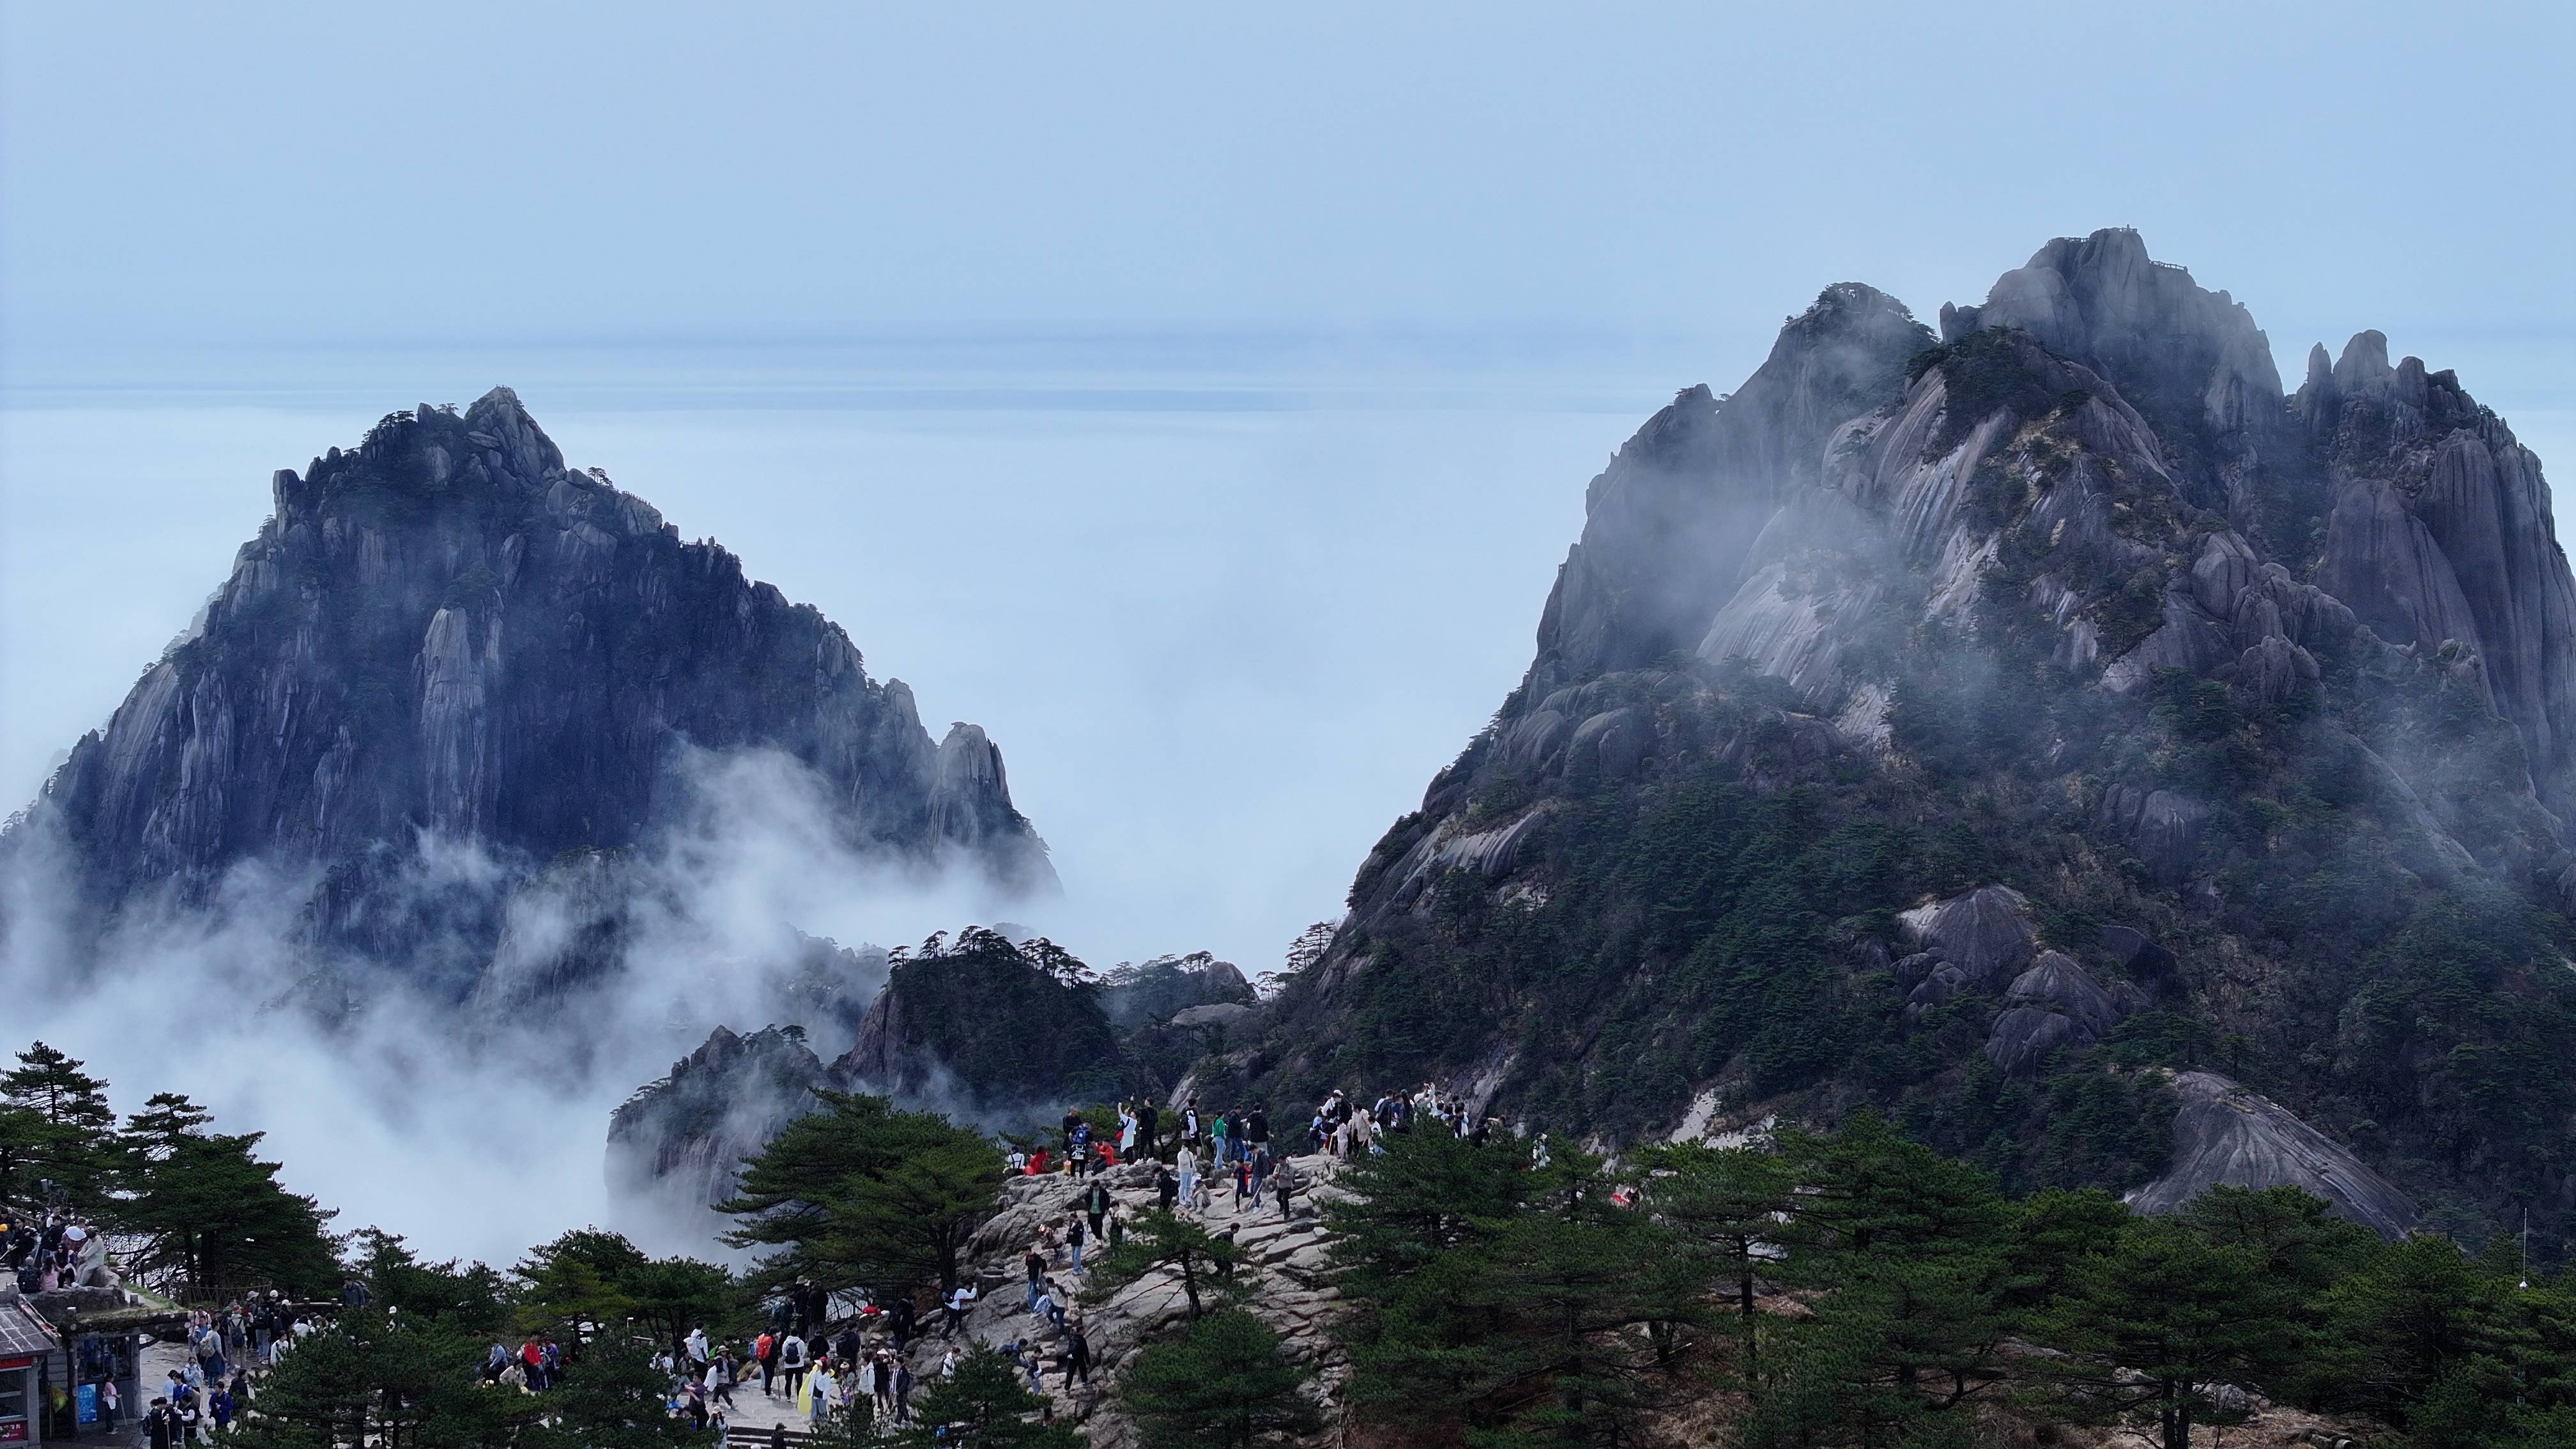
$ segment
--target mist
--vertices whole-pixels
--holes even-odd
[[[745,1032],[783,1018],[774,974],[804,936],[889,946],[1004,918],[1051,937],[1096,966],[1204,948],[1257,974],[1311,921],[1338,915],[1351,870],[1516,681],[1557,557],[1580,523],[1580,484],[1654,402],[1569,389],[1530,408],[1525,397],[1174,409],[556,409],[537,388],[526,399],[576,466],[594,465],[849,630],[875,676],[911,682],[934,734],[952,717],[985,724],[1006,752],[1015,800],[1051,844],[1061,897],[1004,902],[967,875],[899,870],[842,854],[792,762],[756,754],[693,758],[691,805],[643,850],[621,977],[506,1031],[491,1029],[522,965],[581,928],[586,903],[559,884],[520,892],[475,1022],[422,1032],[446,1007],[412,1001],[381,963],[300,961],[290,943],[305,882],[246,867],[230,881],[220,915],[131,922],[77,992],[34,989],[59,970],[46,931],[21,918],[5,968],[10,1051],[39,1036],[92,1063],[123,1110],[157,1090],[185,1091],[214,1110],[220,1130],[263,1130],[290,1186],[343,1210],[340,1228],[379,1224],[432,1252],[506,1261],[569,1226],[613,1222],[659,1250],[713,1254],[701,1217],[660,1218],[609,1200],[601,1175],[609,1110],[723,1024]],[[385,405],[0,410],[0,765],[20,801],[189,620],[267,508],[266,472],[354,439]],[[414,841],[422,890],[515,869],[455,842]],[[326,1029],[295,982],[319,963],[356,983],[357,1013]],[[819,1053],[846,1048],[815,1023]]]

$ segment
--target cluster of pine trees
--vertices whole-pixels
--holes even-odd
[[[16,1054],[16,1066],[0,1075],[0,1205],[29,1215],[60,1207],[78,1215],[118,1244],[121,1269],[145,1282],[231,1293],[256,1285],[319,1294],[340,1281],[330,1211],[278,1184],[279,1163],[260,1160],[256,1150],[264,1134],[217,1134],[209,1113],[182,1094],[158,1093],[121,1121],[107,1098],[108,1083],[86,1071],[84,1063],[41,1041]]]
[[[2174,1218],[2138,1218],[2107,1192],[2052,1190],[2008,1200],[1985,1173],[1932,1152],[1866,1115],[1831,1135],[1783,1134],[1772,1150],[1669,1146],[1638,1151],[1616,1165],[1555,1142],[1478,1145],[1436,1133],[1401,1134],[1341,1177],[1352,1197],[1329,1208],[1360,1411],[1423,1435],[1496,1448],[1638,1442],[1643,1427],[1716,1414],[1707,1440],[1751,1449],[1970,1445],[1984,1405],[2042,1422],[2127,1423],[2169,1449],[2188,1449],[2191,1427],[2241,1420],[2256,1395],[2321,1411],[2363,1412],[2403,1431],[2416,1449],[2576,1444],[2576,1280],[2527,1280],[2510,1242],[2474,1258],[2439,1236],[2387,1244],[2296,1190],[2217,1189]]]

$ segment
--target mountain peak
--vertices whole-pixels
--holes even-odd
[[[909,690],[872,681],[847,636],[819,613],[746,576],[740,560],[712,543],[685,543],[650,505],[593,474],[572,472],[513,392],[502,386],[461,413],[440,406],[386,415],[354,450],[331,449],[303,475],[276,474],[277,514],[242,550],[198,628],[143,677],[101,733],[77,747],[39,804],[77,846],[82,876],[101,907],[163,884],[192,899],[244,862],[331,876],[330,889],[360,900],[424,838],[472,845],[514,879],[570,852],[637,848],[674,821],[692,787],[677,763],[705,752],[767,751],[793,760],[848,850],[930,863],[959,855],[1011,891],[1053,886],[1042,842],[1011,805],[998,751],[976,730],[943,752],[922,727]],[[372,921],[361,947],[393,960],[414,952],[402,915],[342,903],[318,918]]]

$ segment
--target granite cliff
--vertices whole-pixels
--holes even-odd
[[[934,741],[904,683],[874,680],[841,628],[746,574],[740,559],[709,541],[693,542],[598,470],[574,470],[506,387],[462,410],[428,406],[387,416],[357,446],[273,477],[274,510],[194,625],[146,670],[106,726],[83,740],[1,845],[7,868],[63,867],[90,924],[137,905],[205,907],[244,866],[308,892],[304,942],[321,953],[384,963],[433,996],[462,1001],[486,986],[496,951],[510,950],[512,895],[537,880],[578,909],[572,938],[521,931],[514,992],[592,974],[621,944],[628,859],[686,807],[690,763],[758,755],[813,796],[833,845],[899,869],[971,868],[1004,894],[1054,888],[1043,844],[1012,804],[999,752],[975,725],[959,724]],[[442,873],[424,861],[470,861]]]
[[[2152,1204],[2207,1182],[2300,1183],[2386,1233],[2425,1216],[2474,1237],[2526,1204],[2553,1235],[2576,1219],[2576,973],[2572,971],[2576,597],[2538,461],[2460,382],[2362,332],[2286,393],[2252,315],[2119,230],[2052,242],[1934,330],[1870,286],[1828,287],[1738,391],[1683,390],[1590,483],[1585,525],[1542,612],[1533,664],[1492,721],[1360,865],[1333,945],[1199,1081],[1280,1096],[1437,1078],[1505,1118],[1617,1139],[1879,1108],[2017,1185],[2109,1184]]]

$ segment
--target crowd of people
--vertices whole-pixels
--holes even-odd
[[[105,1259],[106,1241],[85,1218],[65,1210],[57,1209],[36,1218],[19,1219],[0,1211],[0,1267],[15,1275],[20,1291],[31,1294],[52,1292],[87,1281]]]
[[[740,1406],[735,1395],[755,1384],[764,1400],[790,1400],[794,1414],[815,1431],[861,1419],[886,1427],[912,1422],[917,1381],[906,1351],[920,1335],[918,1314],[908,1297],[898,1296],[886,1305],[863,1301],[852,1314],[835,1321],[829,1314],[829,1295],[801,1280],[771,1304],[769,1326],[741,1345],[717,1341],[700,1326],[656,1358],[656,1366],[671,1378],[670,1409],[722,1439]],[[974,1294],[970,1288],[948,1302],[944,1338],[950,1341]],[[947,1347],[937,1372],[953,1375],[960,1352]],[[773,1425],[773,1438],[783,1443],[784,1424]]]
[[[1300,1186],[1284,1152],[1274,1157],[1269,1113],[1261,1102],[1219,1113],[1204,1111],[1195,1097],[1167,1113],[1150,1099],[1117,1104],[1115,1138],[1098,1134],[1080,1109],[1067,1109],[1053,1146],[1011,1152],[1009,1170],[1034,1177],[1058,1171],[1080,1180],[1124,1163],[1154,1162],[1157,1205],[1165,1210],[1204,1217],[1229,1195],[1234,1213],[1256,1208],[1274,1194],[1285,1217]],[[1305,1149],[1342,1158],[1385,1150],[1385,1136],[1414,1130],[1417,1122],[1483,1144],[1496,1128],[1493,1118],[1476,1116],[1464,1100],[1428,1082],[1416,1091],[1383,1093],[1366,1107],[1338,1088],[1316,1107],[1303,1133]],[[1085,1243],[1115,1248],[1125,1233],[1106,1188],[1095,1182],[1085,1196],[1081,1212],[1040,1230],[1070,1248],[1071,1270],[1079,1274]]]
[[[1427,1127],[1483,1141],[1494,1128],[1457,1098],[1428,1085],[1417,1091],[1384,1093],[1366,1106],[1338,1089],[1317,1105],[1291,1147],[1275,1144],[1268,1110],[1259,1102],[1211,1113],[1194,1098],[1168,1108],[1146,1099],[1117,1104],[1115,1133],[1101,1131],[1080,1111],[1067,1111],[1053,1143],[1010,1154],[1011,1171],[1089,1179],[1071,1211],[1042,1224],[1023,1261],[1028,1328],[997,1347],[1043,1398],[1051,1368],[1063,1393],[1092,1385],[1092,1347],[1068,1285],[1086,1276],[1086,1251],[1115,1250],[1130,1231],[1102,1170],[1150,1162],[1155,1206],[1199,1218],[1265,1210],[1271,1200],[1286,1217],[1303,1185],[1288,1153],[1309,1150],[1344,1157],[1385,1150],[1387,1136]],[[917,1385],[907,1349],[924,1334],[909,1294],[835,1316],[831,1293],[802,1279],[772,1300],[767,1328],[741,1342],[721,1342],[699,1327],[655,1353],[654,1364],[668,1379],[667,1409],[723,1442],[753,1385],[765,1400],[788,1399],[793,1409],[759,1416],[823,1429],[862,1418],[886,1427],[911,1422]],[[315,1317],[269,1291],[192,1313],[185,1326],[186,1358],[168,1373],[143,1415],[146,1444],[167,1449],[209,1439],[234,1423],[263,1375],[316,1328]],[[103,1239],[77,1217],[56,1211],[42,1223],[0,1222],[0,1261],[30,1293],[73,1282],[106,1251]],[[495,1388],[544,1395],[558,1386],[581,1347],[543,1332],[491,1343],[481,1378]],[[961,1359],[957,1340],[980,1294],[968,1281],[937,1302],[942,1355],[936,1373],[951,1374]],[[371,1297],[363,1280],[351,1278],[342,1291],[340,1308],[365,1308]],[[102,1418],[115,1423],[123,1409],[110,1383],[101,1402]],[[771,1442],[784,1444],[784,1424],[775,1424]]]
[[[218,1309],[192,1309],[182,1329],[186,1354],[181,1365],[167,1370],[143,1416],[144,1440],[149,1449],[175,1449],[192,1441],[208,1442],[228,1429],[255,1393],[257,1381],[278,1366],[297,1342],[319,1331],[312,1312],[288,1302],[276,1289],[232,1299]],[[99,1385],[101,1422],[112,1426],[120,1412],[118,1388],[112,1378]]]

